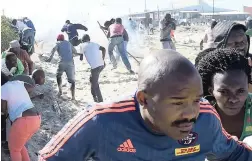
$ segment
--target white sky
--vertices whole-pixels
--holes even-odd
[[[60,30],[66,19],[70,19],[74,23],[78,22],[79,23],[85,24],[86,21],[92,21],[103,20],[125,14],[136,12],[142,12],[144,9],[145,0],[3,0],[0,5],[1,9],[4,9],[5,15],[15,18],[19,18],[25,16],[29,17],[34,23],[38,33],[38,37],[48,37],[57,35]],[[156,10],[158,5],[160,9],[165,8],[169,8],[173,5],[174,8],[182,7],[196,4],[199,0],[146,0],[147,8],[149,10]],[[218,7],[231,9],[238,10],[242,10],[243,5],[252,6],[252,0],[215,0],[215,6]],[[204,0],[211,5],[212,5],[212,0]],[[29,9],[27,7],[29,3]],[[89,18],[87,17],[89,13]]]

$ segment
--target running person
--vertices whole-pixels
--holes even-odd
[[[75,67],[73,58],[73,54],[77,54],[77,52],[76,50],[70,42],[65,40],[64,37],[64,35],[60,34],[59,34],[57,38],[57,42],[53,49],[52,49],[50,58],[46,61],[49,62],[52,60],[52,59],[56,50],[58,53],[60,58],[58,67],[57,72],[57,82],[59,90],[59,96],[62,95],[62,75],[65,71],[68,79],[68,82],[71,83],[71,89],[70,87],[72,98],[72,100],[75,100]]]
[[[146,160],[159,161],[163,160],[168,161],[201,161],[205,159],[206,155],[214,154],[216,160],[243,161],[252,161],[252,153],[251,149],[242,143],[234,140],[230,136],[222,127],[219,116],[214,108],[207,102],[200,102],[203,93],[202,82],[199,74],[191,62],[177,52],[170,50],[162,50],[156,53],[150,54],[141,62],[138,78],[138,91],[131,97],[114,102],[103,104],[98,104],[81,112],[62,129],[39,153],[39,161],[86,161],[91,158],[96,161],[101,160],[141,161]]]
[[[115,24],[110,25],[109,28],[107,35],[107,36],[109,39],[108,52],[110,57],[110,61],[112,62],[114,70],[116,67],[117,69],[117,64],[114,54],[113,56],[113,51],[115,46],[117,47],[121,56],[122,60],[128,71],[132,74],[134,74],[134,72],[131,68],[131,65],[127,56],[127,53],[125,47],[123,35],[125,34],[125,30],[123,25],[122,24],[122,19],[120,18],[116,18],[116,20]]]
[[[103,102],[103,98],[100,90],[99,83],[99,78],[100,74],[104,68],[105,66],[104,58],[105,58],[106,49],[103,47],[93,42],[90,42],[90,38],[89,35],[85,34],[82,39],[83,44],[81,44],[81,49],[82,59],[84,54],[87,61],[91,67],[90,84],[91,82],[91,93],[95,102]],[[102,50],[102,54],[101,52]]]
[[[197,64],[197,68],[202,78],[203,84],[204,95],[209,101],[216,109],[220,116],[223,126],[229,134],[238,137],[242,141],[247,137],[252,136],[252,95],[248,91],[248,84],[251,83],[251,70],[247,59],[243,56],[236,50],[232,49],[216,49],[218,50],[209,51]],[[252,146],[252,143],[249,144]]]
[[[61,30],[61,32],[66,32],[68,35],[68,39],[70,43],[74,46],[78,46],[81,42],[82,41],[78,39],[78,34],[77,30],[82,30],[86,31],[88,30],[87,27],[86,27],[81,24],[72,24],[68,19],[65,23],[65,24]]]

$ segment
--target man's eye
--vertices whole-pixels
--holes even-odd
[[[246,91],[244,89],[240,89],[239,88],[238,93],[244,93]]]
[[[223,90],[219,90],[221,91],[217,91],[222,94],[227,94],[227,92]]]

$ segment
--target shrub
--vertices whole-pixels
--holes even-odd
[[[1,52],[9,48],[9,42],[13,40],[19,40],[19,36],[15,29],[10,25],[11,23],[11,19],[5,16],[1,16]]]

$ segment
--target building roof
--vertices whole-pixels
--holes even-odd
[[[214,15],[247,15],[250,13],[245,12],[233,11],[229,12],[215,12]],[[200,14],[205,16],[212,15],[214,14],[210,12],[208,13],[200,13]]]

